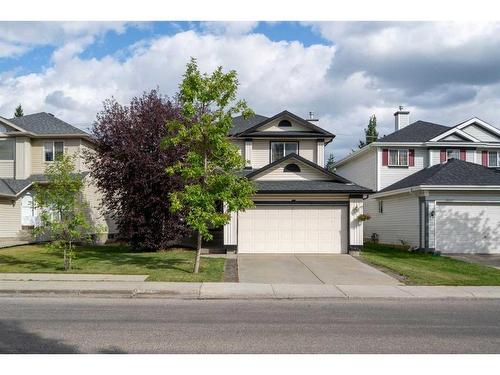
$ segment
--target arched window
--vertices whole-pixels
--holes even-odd
[[[284,167],[284,172],[301,172],[300,168],[297,164],[291,163],[293,164],[289,164]]]
[[[284,119],[279,122],[278,127],[291,127],[292,125],[290,121]]]

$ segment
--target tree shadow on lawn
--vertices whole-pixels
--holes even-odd
[[[24,260],[14,256],[8,255],[0,255],[0,266],[21,266],[24,268],[31,270],[38,270],[42,269],[53,270],[64,270],[63,266],[59,267],[52,261],[36,259],[32,259]]]

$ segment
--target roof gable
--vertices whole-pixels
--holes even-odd
[[[464,132],[470,135],[483,142],[500,142],[500,135],[495,133],[480,126],[476,124],[472,124],[467,126],[462,129],[463,131]]]
[[[484,121],[474,117],[449,129],[449,130],[430,139],[430,141],[436,142],[443,141],[447,137],[454,134],[470,141],[479,143],[484,141],[476,136],[485,137],[485,133],[498,138],[497,142],[500,142],[500,130]],[[492,140],[486,140],[488,142]]]
[[[294,133],[299,132],[318,133],[316,134],[334,138],[333,134],[292,113],[286,110],[285,110],[270,118],[264,118],[260,115],[258,119],[255,115],[255,123],[244,130],[240,132],[233,132],[232,135],[245,136],[251,136],[253,133],[268,132],[269,134],[277,132],[285,132],[289,130]],[[276,126],[281,119],[287,119],[292,123],[292,127],[287,129],[286,128],[280,129]],[[237,121],[237,125],[242,121],[236,117]],[[233,129],[235,128],[233,119]]]
[[[246,177],[252,180],[258,180],[262,177],[264,179],[271,180],[275,178],[286,180],[286,175],[290,176],[290,180],[304,180],[311,179],[337,181],[343,183],[349,183],[349,181],[341,177],[294,153],[292,153],[261,168],[246,174]],[[285,166],[292,163],[297,163],[301,170],[301,172],[284,172],[283,170]],[[285,176],[279,177],[280,174]]]

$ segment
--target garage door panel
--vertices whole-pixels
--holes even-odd
[[[313,206],[259,206],[239,214],[238,233],[238,251],[242,253],[338,253],[345,252],[347,248],[347,208],[338,206],[325,206],[321,207]]]
[[[500,204],[491,203],[447,203],[438,203],[436,207],[436,249],[446,253],[500,253]]]

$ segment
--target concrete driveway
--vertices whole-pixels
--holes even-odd
[[[348,254],[328,255],[294,254],[238,254],[238,261],[239,281],[247,283],[316,284],[355,285],[398,285],[399,281],[380,271],[361,262]]]

